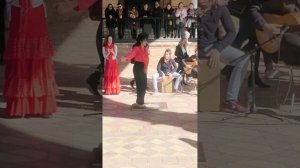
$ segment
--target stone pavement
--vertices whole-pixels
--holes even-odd
[[[282,101],[287,89],[288,69],[289,68],[279,63],[279,69],[283,72],[280,77],[281,81],[278,99],[276,93],[278,84],[278,80],[267,80],[265,81],[273,86],[269,89],[256,88],[257,113],[248,115],[249,116],[237,118],[234,114],[218,112],[200,112],[198,118],[198,142],[203,145],[202,153],[206,159],[206,163],[202,163],[200,167],[207,168],[300,168],[300,138],[299,134],[300,128],[300,108],[299,101],[295,106],[293,114],[289,112],[289,105],[282,105]],[[295,75],[295,80],[299,81],[300,70],[296,68]],[[245,84],[242,90],[241,97],[247,97]],[[300,94],[299,86],[296,85],[296,96]],[[223,118],[233,118],[224,121]]]
[[[130,106],[135,102],[136,96],[134,90],[130,88],[129,83],[133,76],[132,71],[132,64],[128,63],[120,62],[122,91],[119,95],[104,96],[103,107],[103,168],[183,168],[196,168],[197,164],[197,99],[196,92],[188,87],[184,87],[184,92],[179,94],[171,93],[159,93],[154,95],[148,91],[145,98],[146,103],[157,103],[162,105],[159,111],[152,110],[148,111],[131,111]],[[148,75],[148,85],[152,90],[151,76],[156,70],[156,66],[159,59],[163,54],[166,48],[171,48],[174,54],[175,47],[177,43],[171,44],[164,44],[155,42],[150,44],[150,61]],[[125,56],[130,49],[131,45],[119,45],[119,56]]]

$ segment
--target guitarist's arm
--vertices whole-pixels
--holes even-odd
[[[263,4],[256,1],[253,1],[251,5],[249,11],[250,9],[251,18],[252,16],[256,29],[260,30],[265,31],[269,34],[271,35],[275,35],[280,34],[281,29],[282,25],[274,24],[267,23],[267,22],[263,17],[261,13],[263,12],[262,9]]]

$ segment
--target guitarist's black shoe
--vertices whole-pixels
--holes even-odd
[[[131,81],[130,82],[130,86],[134,89],[135,89],[134,85],[135,81],[133,80]]]
[[[255,85],[256,85],[260,88],[270,88],[271,86],[262,82],[262,81],[257,75],[255,78]],[[252,76],[250,75],[248,79],[248,87],[252,87]]]

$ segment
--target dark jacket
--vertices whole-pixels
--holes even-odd
[[[169,18],[174,18],[175,16],[175,12],[174,8],[170,8],[170,9],[165,8],[164,11],[164,16],[167,20],[167,18],[171,19]]]
[[[110,10],[109,9],[105,9],[105,12],[106,24],[108,28],[112,27],[116,27],[116,11],[114,9]],[[112,17],[112,19],[109,18],[109,15],[113,16]]]
[[[152,14],[153,17],[162,18],[163,16],[163,9],[160,7],[156,8],[154,8]]]
[[[212,49],[216,49],[220,52],[225,48],[230,45],[231,45],[235,38],[236,34],[234,25],[229,11],[226,6],[219,6],[202,17],[202,18],[198,17],[198,40],[199,48],[200,53],[202,53],[204,49],[205,48],[211,45],[213,45]],[[216,35],[217,29],[218,31],[218,27],[220,20],[226,32],[226,35],[221,39],[219,39]]]
[[[179,72],[183,71],[183,69],[184,65],[182,60],[185,59],[186,59],[190,56],[186,53],[183,53],[183,52],[180,45],[177,45],[175,51],[175,56],[176,56],[175,60],[178,64],[178,68],[177,71]]]
[[[166,75],[169,73],[171,73],[171,74],[175,72],[177,70],[177,66],[175,60],[171,59],[167,62],[166,63],[163,56],[159,61],[157,66],[157,70],[160,76],[163,76],[163,74]]]
[[[122,15],[121,13],[122,19],[120,19],[119,14],[119,9],[116,10],[116,17],[117,21],[123,21],[127,16],[127,14],[125,8],[123,8]]]

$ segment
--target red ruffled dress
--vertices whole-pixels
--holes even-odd
[[[113,59],[113,53],[109,54],[107,59],[106,59],[104,71],[104,79],[103,77],[104,83],[103,90],[104,88],[104,94],[108,95],[115,94],[119,94],[121,86],[120,85],[119,73],[117,59]],[[113,43],[112,45],[104,47],[105,52],[108,53],[108,50],[115,50],[115,47]]]
[[[11,6],[11,17],[8,43],[4,55],[5,62],[6,64],[4,89],[3,93],[7,103],[6,112],[9,117],[39,116],[50,115],[56,111],[56,97],[58,91],[54,75],[52,58],[54,54],[52,44],[49,37],[45,15],[45,10],[43,5],[32,9],[30,0],[20,0],[20,7]]]

